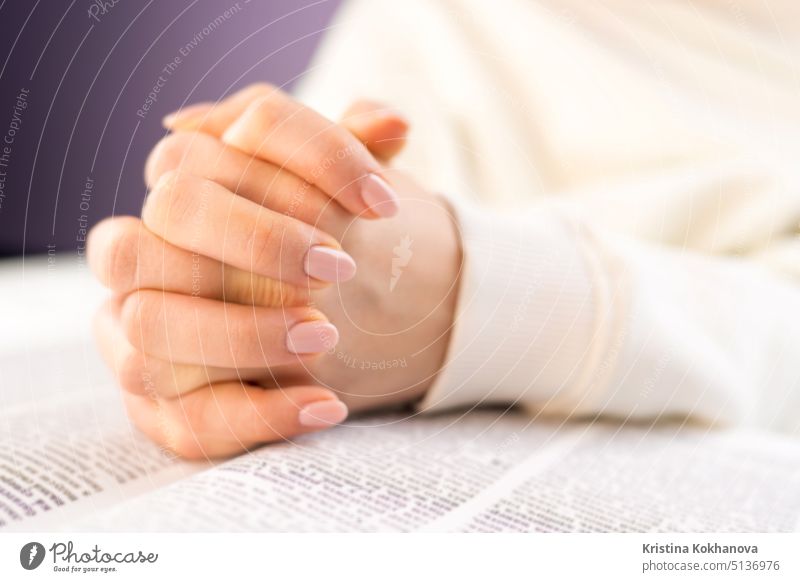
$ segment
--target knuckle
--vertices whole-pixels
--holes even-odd
[[[141,431],[162,447],[162,435],[160,431],[152,430],[156,427],[153,422],[153,414],[157,414],[157,408],[152,408],[150,402],[142,399],[142,397],[123,392],[122,399],[128,419]]]
[[[207,457],[198,435],[185,421],[170,421],[166,420],[162,429],[164,433],[165,446],[179,456],[188,460],[200,460]]]
[[[163,325],[164,319],[163,299],[158,293],[145,291],[137,291],[128,296],[124,301],[121,314],[121,321],[124,334],[130,343],[146,353],[153,348],[153,343],[160,325]]]
[[[257,98],[250,106],[245,114],[245,120],[247,124],[252,130],[246,133],[251,140],[260,139],[286,121],[290,114],[289,100],[279,91],[271,91]]]
[[[263,363],[265,358],[262,351],[265,340],[260,334],[255,312],[249,312],[252,314],[231,320],[227,332],[227,346],[235,367],[248,367],[258,363]]]
[[[339,130],[338,126],[331,126],[325,131],[324,131],[314,138],[314,146],[319,155],[323,169],[344,163],[356,153],[356,146],[358,142],[346,138]]]
[[[341,188],[339,192],[334,193],[336,197],[343,195],[347,190],[355,187],[355,181],[364,175],[377,169],[376,163],[367,149],[361,142],[338,126],[332,125],[316,136],[310,144],[313,149],[317,165],[313,171],[316,176],[315,182],[321,182],[320,176],[333,172]]]
[[[131,348],[120,360],[117,369],[118,382],[123,389],[133,394],[139,395],[152,390],[152,386],[148,384],[149,374],[145,358],[143,353]]]
[[[208,433],[208,428],[214,426],[214,420],[213,416],[216,406],[212,398],[206,398],[204,393],[186,398],[180,399],[181,418],[175,419],[168,423],[167,440],[170,448],[180,456],[189,459],[201,459],[207,456],[201,436]]]
[[[286,243],[284,239],[284,230],[277,221],[265,218],[261,218],[257,223],[257,227],[247,234],[245,250],[249,259],[250,265],[253,271],[263,274],[270,274],[276,271],[275,266]]]
[[[143,211],[143,220],[147,226],[156,229],[158,234],[163,234],[168,225],[173,224],[180,225],[195,218],[201,210],[203,197],[211,185],[206,180],[181,170],[170,170],[162,175],[146,199]]]
[[[145,176],[146,182],[149,187],[153,187],[164,174],[179,167],[180,163],[184,156],[186,144],[185,134],[179,133],[171,133],[159,140],[150,153],[146,161],[145,168]]]
[[[140,234],[138,225],[129,224],[120,225],[112,235],[108,245],[106,262],[107,286],[114,291],[121,292],[132,290],[136,285],[138,277]]]
[[[127,290],[136,270],[140,220],[130,217],[120,217],[107,219],[97,224],[89,235],[87,243],[87,252],[88,260],[94,274],[103,285],[115,291],[122,289]]]
[[[152,150],[145,165],[145,179],[148,186],[153,187],[166,172],[183,169],[187,171],[200,170],[206,167],[209,152],[213,153],[216,143],[213,137],[201,132],[182,132],[178,131],[163,137]]]

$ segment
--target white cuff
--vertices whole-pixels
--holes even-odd
[[[580,224],[545,206],[536,208],[523,216],[495,214],[453,202],[461,230],[464,258],[456,317],[445,366],[419,406],[422,410],[431,411],[485,404],[520,404],[536,410],[569,408],[579,401],[587,383],[586,375],[596,364],[597,308],[607,290],[602,287],[606,278],[597,274],[592,252],[581,243]]]

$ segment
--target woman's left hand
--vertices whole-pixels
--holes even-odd
[[[168,183],[171,194],[153,197],[144,208],[144,224],[132,217],[101,223],[91,237],[90,258],[99,277],[117,293],[98,315],[96,329],[103,353],[118,374],[132,419],[151,437],[186,457],[223,456],[266,441],[289,437],[341,421],[349,409],[375,408],[418,399],[429,387],[443,363],[454,315],[460,256],[459,240],[447,206],[401,173],[370,164],[364,153],[319,119],[281,96],[283,119],[266,105],[277,102],[260,87],[250,90],[249,104],[241,95],[219,105],[202,106],[168,121],[177,132],[155,149],[148,163],[147,179],[151,185]],[[260,271],[253,268],[253,244],[236,244],[236,237],[258,228],[260,210],[242,206],[237,198],[257,200],[277,214],[297,219],[333,237],[329,249],[340,245],[356,262],[359,271],[350,282],[341,276],[347,265],[324,258],[316,270],[326,270],[336,285],[326,285],[284,266],[293,246],[273,237]],[[377,158],[389,159],[402,146],[406,127],[399,117],[365,101],[352,109],[341,125],[357,136]],[[397,199],[363,196],[364,165],[370,172],[389,179]],[[277,127],[285,148],[265,144]],[[397,214],[390,220],[357,220],[356,215],[375,216]],[[339,137],[336,147],[321,138],[326,135]],[[265,187],[269,163],[272,183]]]

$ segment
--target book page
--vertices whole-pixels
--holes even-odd
[[[407,531],[417,529],[468,502],[527,456],[547,446],[553,430],[529,425],[529,420],[517,414],[486,412],[464,415],[417,417],[390,416],[352,422],[328,431],[299,438],[293,442],[267,446],[184,481],[124,505],[82,526],[94,529],[193,531],[237,530],[243,531]]]
[[[118,391],[92,347],[80,345],[74,347],[43,350],[33,357],[26,352],[0,357],[0,530],[51,530],[196,472],[202,466],[177,461],[139,434],[129,423],[125,415]]]
[[[694,429],[677,430],[664,427],[652,430],[629,427],[621,430],[597,425],[587,429],[580,438],[573,437],[572,447],[545,470],[527,470],[524,466],[473,501],[470,507],[447,516],[427,529],[442,531],[495,532],[786,532],[796,530],[800,516],[800,445],[788,439],[750,432],[717,433]]]
[[[264,448],[116,508],[80,526],[95,529],[193,531],[585,531],[792,531],[800,515],[800,445],[788,439],[751,434],[719,433],[698,429],[620,427],[602,424],[572,425],[534,422],[518,413],[483,411],[467,415],[391,417],[347,425],[289,443]]]

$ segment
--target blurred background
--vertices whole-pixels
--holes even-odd
[[[258,1],[192,0],[188,2],[124,2],[120,0],[11,0],[0,3],[0,54],[7,55],[0,70],[0,257],[82,250],[87,229],[107,215],[138,214],[145,194],[142,170],[149,149],[165,132],[161,125],[162,116],[192,102],[216,100],[252,82],[265,81],[291,89],[302,75],[340,0],[280,0]]]

